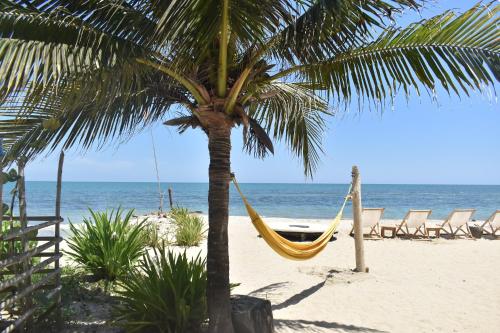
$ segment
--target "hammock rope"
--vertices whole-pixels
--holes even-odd
[[[245,205],[248,214],[255,228],[270,247],[277,253],[283,257],[294,260],[304,260],[311,259],[322,251],[326,246],[335,232],[341,220],[345,206],[350,197],[352,183],[337,215],[324,232],[315,240],[311,242],[293,242],[280,235],[266,224],[259,215],[252,207],[242,192],[233,173],[232,175],[232,180]]]

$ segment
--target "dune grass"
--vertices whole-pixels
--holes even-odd
[[[176,241],[176,245],[189,247],[194,246],[198,246],[205,237],[204,223],[201,217],[190,214],[186,208],[175,208],[171,211],[170,215],[176,225],[175,237]]]

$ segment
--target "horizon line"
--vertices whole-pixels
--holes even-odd
[[[362,184],[367,185],[417,185],[440,186],[500,186],[500,184],[480,184],[464,183],[460,184],[456,183],[371,183],[367,182]],[[344,183],[340,182],[335,182],[331,183],[325,182],[312,183],[298,182],[240,182],[238,183],[245,184],[271,184],[282,185],[343,185],[350,184],[347,182]],[[134,180],[126,181],[113,181],[91,180],[63,180],[63,183],[149,183],[156,184],[159,182],[153,181],[138,181]],[[171,181],[173,182],[160,181],[160,184],[209,184],[208,182],[194,181]],[[51,182],[55,183],[55,180],[26,180],[26,182]]]

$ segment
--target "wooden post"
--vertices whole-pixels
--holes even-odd
[[[160,213],[163,213],[164,201],[164,194],[160,192],[159,196],[160,200],[160,208],[159,206]]]
[[[357,166],[352,166],[352,188],[351,193],[353,214],[354,234],[355,247],[356,265],[356,272],[367,272],[367,269],[365,265],[364,253],[363,234],[362,208],[361,195],[361,181],[358,168]]]
[[[159,198],[159,204],[160,202],[159,211],[161,213],[163,213],[163,194],[161,190],[161,184],[159,174],[157,157],[156,152],[154,137],[152,131],[150,131],[151,138],[152,142],[153,152],[155,164],[155,168],[157,179],[158,190]]]
[[[55,215],[58,221],[55,225],[55,231],[54,236],[56,239],[60,238],[61,209],[62,180],[62,176],[64,160],[64,151],[61,151],[59,159],[57,174],[56,196],[55,211]],[[61,305],[61,292],[59,291],[56,297],[56,326],[60,329],[62,324]],[[55,284],[57,289],[61,284],[61,275],[59,271],[56,276]],[[60,247],[59,242],[56,242],[55,247],[55,253],[57,257],[60,252]],[[54,267],[57,272],[60,267],[60,259],[58,258],[55,262]]]
[[[22,231],[23,230],[28,227],[27,214],[26,200],[25,179],[25,174],[24,172],[26,161],[25,157],[21,157],[18,161],[18,189],[19,211],[19,218]],[[33,297],[31,291],[25,298],[24,303],[22,307],[22,312],[25,313],[33,308]],[[30,252],[29,243],[27,235],[23,234],[21,237],[21,245],[23,253]],[[23,261],[22,268],[22,272],[27,272],[31,267],[31,257],[29,257]],[[32,328],[32,321],[31,317],[26,321],[26,325],[25,327],[28,332],[31,332]],[[27,287],[31,285],[31,275],[29,274],[24,281],[24,286],[22,287]]]
[[[168,190],[169,199],[170,209],[174,208],[173,207],[173,195],[172,191],[173,192],[171,187],[169,187]]]
[[[9,228],[11,232],[15,227],[13,218],[15,205],[15,201],[18,194],[18,189],[17,180],[15,185],[14,188],[11,193],[10,209],[9,224]],[[12,257],[15,253],[15,249],[14,244],[15,244],[15,240],[10,240],[8,246],[8,255]]]

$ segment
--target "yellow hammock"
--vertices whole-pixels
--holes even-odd
[[[251,219],[252,223],[256,229],[269,246],[278,254],[286,258],[294,260],[306,260],[315,256],[323,250],[330,240],[340,223],[345,206],[350,197],[351,196],[347,195],[337,215],[324,233],[312,242],[292,242],[280,235],[266,224],[251,206],[246,198],[243,194],[234,176],[233,175],[232,180],[244,203],[248,214]]]

